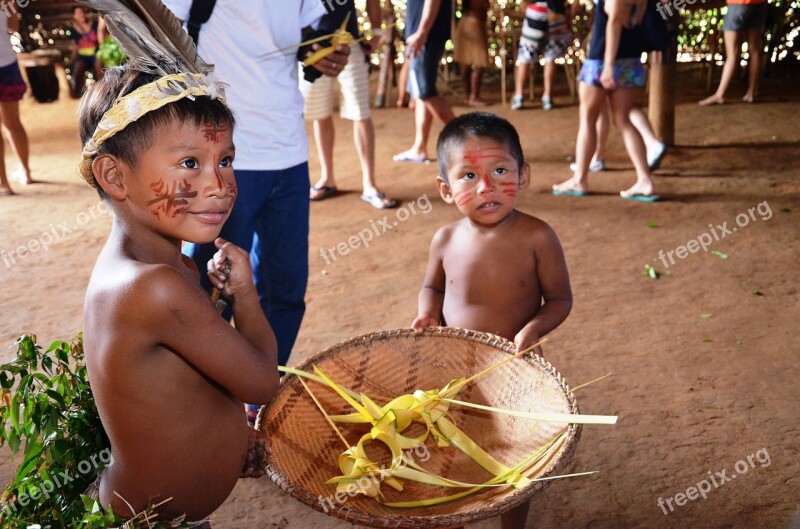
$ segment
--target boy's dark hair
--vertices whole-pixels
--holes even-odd
[[[507,147],[515,159],[520,170],[524,164],[524,157],[518,133],[509,121],[495,114],[487,112],[472,112],[457,117],[448,123],[441,132],[437,144],[437,155],[440,177],[448,183],[447,174],[452,161],[450,154],[452,144],[456,142],[461,143],[470,137],[479,137],[491,139]]]
[[[113,136],[100,146],[100,154],[110,154],[135,167],[141,153],[152,145],[153,133],[156,128],[167,125],[174,120],[193,123],[199,127],[205,123],[212,122],[218,125],[226,124],[233,128],[236,121],[232,111],[218,99],[201,96],[193,99],[184,98],[148,113]],[[79,130],[81,142],[84,147],[90,139],[103,116],[113,105],[117,99],[128,94],[144,85],[157,80],[160,76],[132,70],[124,65],[106,70],[103,78],[92,86],[82,98],[79,108]],[[95,180],[96,187],[101,197],[105,198],[105,193]]]

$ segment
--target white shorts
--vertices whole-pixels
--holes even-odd
[[[355,121],[367,120],[372,116],[369,101],[369,65],[359,44],[354,44],[351,48],[348,63],[337,78],[340,88],[340,116],[344,119]],[[326,76],[319,78],[312,84],[303,79],[301,69],[300,78],[300,89],[305,100],[304,109],[304,116],[306,120],[312,120],[325,119],[333,115],[334,105],[334,78]]]

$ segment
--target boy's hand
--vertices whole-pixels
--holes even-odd
[[[416,333],[420,333],[424,332],[427,327],[434,327],[439,326],[440,322],[436,319],[428,315],[421,315],[416,318],[412,324],[412,328]]]
[[[525,350],[538,342],[539,338],[537,334],[524,329],[515,336],[514,342],[518,352]],[[543,356],[543,352],[541,346],[538,346],[531,351],[536,355]]]
[[[229,299],[234,299],[243,293],[255,290],[252,278],[252,273],[249,253],[237,246],[221,238],[217,238],[214,243],[218,250],[207,265],[208,277],[211,284],[222,292],[223,296]]]

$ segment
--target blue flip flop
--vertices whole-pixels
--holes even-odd
[[[621,197],[626,200],[645,202],[651,203],[652,202],[656,202],[661,200],[661,197],[658,195],[650,195],[635,194],[628,196]]]
[[[555,196],[564,196],[583,197],[591,195],[588,191],[582,191],[570,189],[564,190],[560,190],[552,189],[552,194]]]

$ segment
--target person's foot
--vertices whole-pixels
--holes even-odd
[[[650,148],[647,149],[647,160],[650,171],[656,171],[660,165],[662,160],[666,153],[667,149],[666,145],[662,142],[658,142],[652,149]]]
[[[589,172],[601,172],[605,170],[605,164],[603,160],[594,160],[590,163],[588,168]],[[569,165],[571,171],[575,172],[578,168],[576,162],[574,162]]]
[[[725,102],[723,97],[714,95],[708,97],[698,102],[698,105],[703,106],[721,105]]]
[[[335,185],[330,186],[323,183],[318,183],[310,188],[309,195],[309,199],[312,201],[318,201],[326,199],[335,195],[339,192]]]
[[[492,103],[481,98],[469,98],[467,101],[467,105],[473,107],[483,107],[490,106]]]
[[[588,194],[588,188],[585,184],[572,178],[562,183],[553,185],[552,188],[553,195],[569,195],[580,196]]]
[[[755,99],[753,95],[749,93],[748,93],[743,97],[742,101],[746,103],[754,103],[755,101]]]
[[[2,186],[4,187],[0,187],[0,196],[10,196],[15,194],[11,188],[6,186]]]
[[[239,477],[246,478],[256,478],[264,475],[267,463],[266,458],[269,451],[266,440],[259,432],[252,428],[249,429],[248,449],[245,461]]]
[[[366,189],[361,196],[361,200],[369,204],[377,209],[388,209],[396,207],[398,205],[398,201],[394,199],[386,197],[385,193],[374,190],[371,192],[367,192]]]
[[[620,192],[620,196],[624,198],[643,197],[647,197],[654,196],[653,191],[653,187],[652,183],[640,182],[636,181],[638,182],[633,186],[627,190]]]
[[[23,185],[29,185],[35,182],[31,177],[30,173],[25,171],[24,169],[20,168],[13,172],[9,175],[10,179],[15,181]]]
[[[519,110],[523,108],[523,96],[521,95],[514,95],[511,100],[511,109],[514,110]]]
[[[416,150],[408,150],[393,156],[393,161],[398,162],[426,163],[430,163],[431,160],[427,157],[427,153],[415,151]]]
[[[543,97],[541,98],[542,106],[543,110],[547,111],[551,110],[554,106],[553,102],[551,97],[547,96],[548,97]]]

